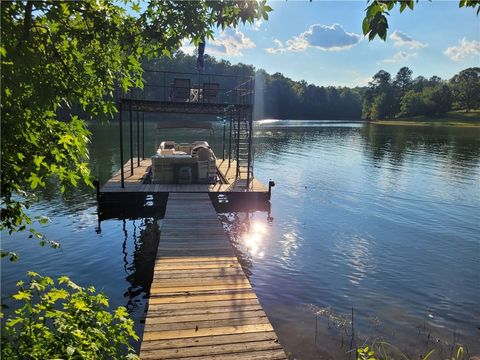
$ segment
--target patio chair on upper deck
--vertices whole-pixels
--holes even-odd
[[[191,91],[190,79],[182,78],[175,78],[172,84],[171,83],[170,98],[171,101],[188,102],[190,99],[190,89]]]
[[[218,102],[218,93],[220,88],[220,84],[218,83],[203,83],[203,102],[210,103],[214,103]]]

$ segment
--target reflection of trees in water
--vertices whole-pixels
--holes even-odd
[[[407,155],[413,153],[424,153],[432,156],[446,158],[446,164],[454,171],[467,171],[478,166],[480,155],[480,129],[449,126],[407,126],[364,124],[361,128],[344,126],[294,127],[266,126],[258,127],[255,132],[256,138],[255,142],[257,160],[272,154],[280,155],[285,152],[310,151],[313,145],[318,144],[327,149],[335,150],[359,136],[366,154],[372,159],[374,164],[379,165],[382,161],[387,161],[392,165],[399,168],[404,162]]]
[[[361,134],[363,138],[365,147],[367,151],[367,155],[370,155],[373,161],[376,165],[384,160],[384,158],[389,158],[392,163],[396,165],[401,165],[403,161],[406,149],[405,133],[403,129],[399,127],[396,131],[385,131],[381,127],[369,125],[364,125],[361,130]]]
[[[105,183],[109,179],[113,172],[118,170],[120,163],[119,141],[118,130],[118,121],[116,117],[110,125],[94,124],[90,124],[89,129],[92,133],[92,138],[89,145],[90,159],[89,167],[93,176],[99,179],[101,184]],[[124,142],[127,141],[127,137],[124,137]],[[125,150],[124,155],[126,155],[126,151],[130,150]],[[123,130],[127,130],[128,126]]]
[[[131,238],[133,241],[134,250],[133,255],[133,261],[129,262],[126,249],[127,241],[129,241],[129,235],[126,229],[126,223],[123,219],[123,225],[124,239],[122,244],[124,257],[124,268],[126,275],[126,279],[131,285],[124,295],[128,300],[126,307],[130,312],[134,312],[137,308],[143,304],[142,299],[148,295],[153,278],[153,269],[159,241],[159,229],[155,220],[146,218],[147,219],[133,220],[133,232]]]
[[[337,126],[333,126],[281,127],[264,127],[258,128],[255,132],[255,155],[258,160],[272,153],[280,155],[286,151],[304,151],[308,152],[313,144],[320,144],[327,147],[330,146],[335,150],[335,145],[339,145],[339,139],[342,142],[348,141],[357,134],[357,127]]]
[[[454,171],[462,170],[466,171],[477,166],[480,154],[480,129],[471,128],[451,127],[398,126],[392,125],[385,125],[365,124],[361,129],[360,133],[363,139],[365,153],[370,156],[376,164],[384,160],[389,161],[392,165],[401,166],[407,154],[412,153],[425,153],[436,157],[439,156],[446,159],[445,165]]]

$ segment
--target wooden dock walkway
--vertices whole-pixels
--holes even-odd
[[[181,359],[185,360],[224,359],[244,359],[248,360],[273,359],[287,359],[272,327],[239,263],[207,193],[170,193],[162,226],[149,302],[140,354],[140,359]]]

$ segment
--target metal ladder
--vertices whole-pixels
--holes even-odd
[[[242,110],[239,110],[235,115],[233,126],[236,144],[236,170],[237,186],[244,188],[248,190],[253,179],[253,157],[252,130],[251,112]]]

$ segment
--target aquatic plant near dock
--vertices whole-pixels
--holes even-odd
[[[357,349],[357,360],[384,360],[393,359],[394,357],[389,355],[388,348],[393,348],[393,346],[387,343],[383,342],[377,342],[379,343],[374,343],[370,346],[365,346]],[[462,360],[466,358],[463,346],[457,346],[455,354],[453,354],[453,348],[452,351],[452,356],[446,360]],[[434,350],[430,350],[427,354],[421,357],[422,360],[428,360],[434,354]],[[407,360],[409,359],[405,354],[401,353],[400,357]]]
[[[94,287],[82,288],[65,276],[58,278],[57,283],[49,277],[45,277],[33,272],[28,272],[29,281],[26,285],[23,281],[17,282],[18,292],[11,297],[20,302],[20,306],[9,315],[5,322],[2,331],[2,345],[1,354],[3,359],[32,359],[65,358],[99,359],[103,358],[120,359],[139,359],[129,342],[130,339],[138,340],[138,336],[134,332],[133,323],[124,307],[119,307],[112,313],[108,311],[108,298],[102,293],[97,293]]]

